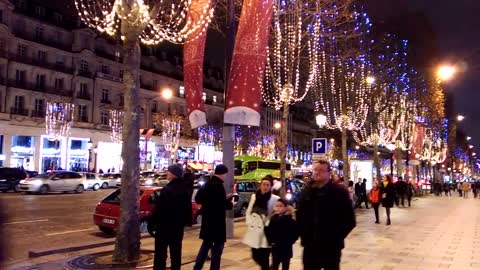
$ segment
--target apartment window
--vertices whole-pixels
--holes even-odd
[[[19,9],[26,9],[26,4],[25,0],[17,0],[17,5]]]
[[[46,77],[45,75],[37,74],[36,81],[36,88],[40,90],[44,90],[45,88]]]
[[[81,60],[80,63],[80,72],[88,72],[89,70],[89,65],[87,61],[83,60]]]
[[[185,95],[185,93],[184,86],[180,86],[179,89],[179,96],[183,98]]]
[[[0,23],[3,23],[3,10],[0,9]]]
[[[85,105],[79,105],[78,107],[78,111],[79,121],[84,122],[88,122],[87,110],[87,106]]]
[[[124,71],[122,70],[120,70],[119,74],[120,78],[123,78]]]
[[[45,8],[40,6],[36,6],[35,10],[35,14],[39,16],[45,16]]]
[[[60,14],[55,12],[53,15],[54,16],[54,20],[58,23],[61,23],[63,20],[63,16]]]
[[[120,52],[119,51],[115,51],[114,56],[115,54],[115,59],[116,61],[120,61],[121,57]]]
[[[55,79],[55,89],[59,90],[63,90],[64,88],[64,79],[62,78],[59,78]]]
[[[47,52],[45,51],[38,51],[37,58],[39,62],[44,63],[47,61]]]
[[[0,39],[0,51],[6,51],[6,44],[5,39]]]
[[[80,87],[79,94],[81,97],[85,97],[88,96],[88,84],[86,83],[80,83]]]
[[[207,95],[204,91],[202,95],[202,100],[205,102],[207,98]]]
[[[44,100],[42,99],[35,99],[35,112],[40,113],[44,111]]]
[[[152,105],[152,112],[155,113],[158,111],[157,104],[155,101]]]
[[[24,83],[26,80],[26,71],[24,70],[16,70],[16,82],[19,83]]]
[[[109,99],[109,90],[107,89],[103,89],[102,92],[102,101],[108,101]]]
[[[43,39],[43,33],[44,31],[42,27],[36,27],[35,31],[35,35],[37,39]]]
[[[121,94],[119,98],[119,106],[122,107],[124,106],[124,94]]]
[[[217,103],[217,96],[215,95],[214,94],[212,98],[213,102],[213,103]]]
[[[62,41],[62,33],[60,31],[56,31],[55,34],[55,40],[58,44],[59,43]]]
[[[108,112],[101,112],[101,124],[104,125],[109,125],[109,116]]]
[[[105,74],[109,74],[109,67],[106,65],[102,65],[101,68],[101,72]]]
[[[27,55],[27,46],[20,44],[19,44],[17,48],[17,53],[19,56],[26,57]]]
[[[15,109],[22,109],[24,108],[25,100],[24,96],[15,96],[15,103],[14,105]]]

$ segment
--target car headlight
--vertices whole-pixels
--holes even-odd
[[[149,186],[153,184],[153,180],[149,179],[145,181],[145,185],[148,185]]]
[[[205,184],[205,181],[201,180],[203,181],[199,181],[198,183],[201,187],[202,186]]]
[[[26,182],[26,180],[20,180],[19,184],[20,183],[21,184],[25,184]]]
[[[291,200],[293,196],[292,195],[291,193],[287,193],[285,196],[285,197],[287,200]]]

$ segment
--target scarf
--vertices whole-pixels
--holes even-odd
[[[262,214],[266,216],[268,215],[268,203],[271,197],[271,192],[264,193],[264,194],[259,190],[258,190],[255,195],[256,197],[255,202],[253,206],[252,212],[255,213]]]

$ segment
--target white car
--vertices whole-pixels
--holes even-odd
[[[40,174],[32,178],[23,180],[20,181],[20,190],[29,193],[46,194],[50,192],[69,192],[82,193],[85,189],[85,178],[80,174],[76,172],[66,171],[55,171],[47,173]]]
[[[101,175],[100,178],[103,182],[102,183],[101,188],[105,189],[106,188],[113,187],[117,187],[118,180],[121,179],[121,174],[119,173],[108,173]]]
[[[91,173],[87,173],[81,172],[83,173],[80,173],[84,179],[84,185],[85,189],[91,189],[95,191],[99,190],[101,187],[104,188],[104,183],[105,183],[97,174]]]

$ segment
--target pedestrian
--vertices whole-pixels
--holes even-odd
[[[167,248],[170,250],[171,266],[171,270],[179,270],[181,266],[182,243],[184,234],[184,227],[189,223],[192,218],[191,207],[191,198],[186,190],[183,180],[183,169],[179,164],[175,164],[168,167],[166,179],[170,182],[160,191],[160,195],[154,201],[154,208],[152,217],[149,223],[149,231],[155,238],[155,245],[154,270],[166,270]]]
[[[406,194],[408,203],[408,207],[411,207],[411,204],[412,198],[415,193],[415,188],[411,182],[412,181],[408,180],[407,185]]]
[[[272,248],[272,270],[278,270],[281,263],[282,265],[282,270],[289,270],[290,260],[293,256],[293,244],[297,241],[299,234],[297,223],[292,217],[294,210],[290,205],[289,207],[286,200],[278,199],[275,205],[274,213],[265,229],[265,233],[268,241]]]
[[[379,206],[381,202],[381,190],[379,186],[379,181],[375,179],[372,190],[370,190],[369,198],[373,208],[374,208],[375,218],[375,223],[377,224],[381,223],[379,221]]]
[[[246,220],[247,230],[242,242],[251,248],[252,256],[253,260],[260,266],[261,270],[269,270],[269,260],[271,249],[266,237],[264,229],[270,218],[277,200],[280,198],[276,195],[272,194],[271,190],[272,184],[272,180],[265,178],[260,182],[260,189],[256,191],[256,193],[252,195],[246,212]]]
[[[463,189],[462,183],[460,181],[457,186],[458,192],[459,192],[459,196],[462,197]]]
[[[448,183],[444,183],[443,185],[443,189],[446,197],[450,195],[449,194],[450,190],[449,185]]]
[[[468,195],[470,187],[468,182],[467,181],[463,181],[462,186],[463,198],[466,199],[467,199],[469,194]]]
[[[356,225],[355,215],[347,189],[343,186],[332,183],[330,174],[331,170],[330,165],[327,161],[321,160],[315,162],[313,166],[313,175],[312,180],[301,193],[297,213],[297,221],[300,229],[301,243],[304,248],[303,255],[303,260],[304,270],[317,270],[323,268],[329,270],[336,270],[340,269],[341,252],[344,247],[344,240]]]
[[[361,185],[361,193],[362,191],[361,196],[362,196],[361,198],[360,205],[363,202],[365,202],[366,209],[369,209],[368,203],[367,192],[366,185],[367,179],[363,179],[363,181]]]
[[[471,189],[473,193],[475,199],[476,197],[477,199],[477,190],[476,185],[478,185],[474,182],[472,182],[471,185]]]
[[[359,178],[357,183],[355,183],[354,189],[357,199],[355,204],[355,208],[362,208],[361,204],[363,196],[362,193],[361,181],[362,182],[361,178]]]
[[[395,183],[396,193],[396,202],[397,208],[400,204],[404,207],[405,206],[404,202],[406,193],[407,185],[407,184],[403,179],[402,177],[399,177],[397,182]]]
[[[386,209],[387,221],[386,225],[390,225],[391,224],[391,220],[390,215],[391,209],[394,205],[395,197],[395,186],[394,186],[392,177],[389,175],[385,175],[384,178],[382,189],[382,206]]]
[[[101,168],[99,171],[99,174],[103,174],[104,172]]]
[[[195,197],[195,201],[201,205],[202,217],[202,221],[200,233],[200,237],[203,241],[197,255],[193,270],[201,270],[208,255],[209,250],[211,250],[211,259],[210,270],[220,270],[221,258],[226,240],[226,235],[225,210],[231,210],[233,207],[233,202],[226,199],[226,193],[223,184],[227,176],[228,169],[225,165],[221,164],[215,167],[213,176],[200,188]]]
[[[350,198],[352,202],[352,208],[355,208],[354,197],[354,182],[350,180],[348,185],[348,189],[347,187],[349,194]]]

